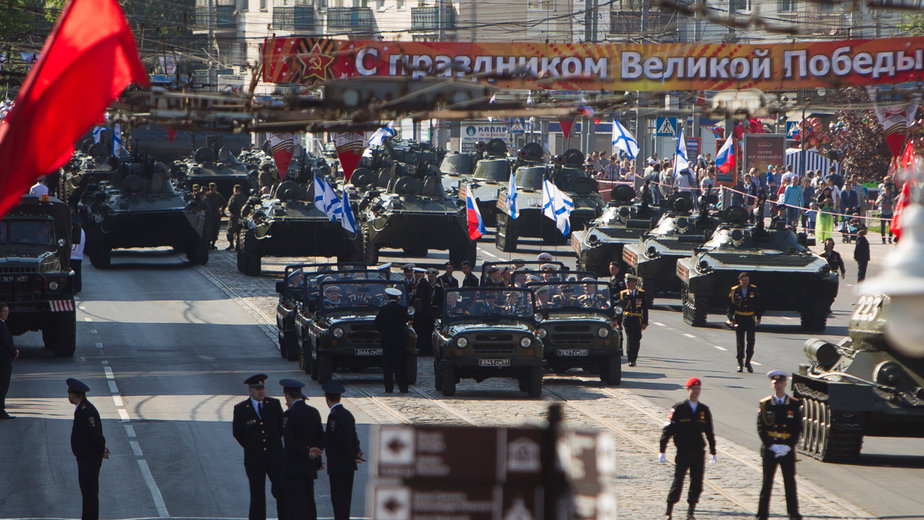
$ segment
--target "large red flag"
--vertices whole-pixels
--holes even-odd
[[[37,177],[50,173],[67,162],[74,152],[74,144],[92,126],[102,120],[106,107],[132,82],[147,86],[148,79],[140,60],[133,36],[117,0],[71,0],[64,8],[35,65],[26,78],[17,96],[14,107],[0,126],[0,217],[16,204]]]
[[[893,217],[890,223],[890,231],[899,239],[901,238],[902,226],[901,221],[904,208],[908,205],[910,197],[910,184],[905,182],[898,200],[895,206]]]

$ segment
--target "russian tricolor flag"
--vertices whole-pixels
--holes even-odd
[[[726,141],[716,155],[715,163],[719,171],[726,174],[733,170],[735,167],[735,161],[733,141],[733,136],[730,134]]]
[[[476,240],[486,233],[486,229],[484,225],[483,220],[475,200],[472,194],[471,188],[468,184],[466,187],[466,202],[467,218],[470,240]]]

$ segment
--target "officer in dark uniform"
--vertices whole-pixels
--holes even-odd
[[[459,288],[459,281],[453,276],[454,268],[451,262],[446,262],[444,265],[445,271],[443,275],[439,276],[439,280],[440,284],[443,288]]]
[[[285,514],[283,487],[283,447],[282,442],[283,410],[277,399],[266,396],[264,383],[268,376],[264,374],[256,374],[243,382],[248,385],[250,397],[234,406],[233,413],[233,436],[244,449],[244,466],[249,483],[250,497],[249,520],[266,520],[265,482],[268,476],[271,483],[271,492],[277,503],[277,510],[281,516]]]
[[[226,237],[229,243],[227,250],[231,250],[235,249],[235,244],[239,237],[239,233],[242,228],[241,220],[241,213],[243,208],[247,201],[247,196],[243,193],[243,189],[241,185],[235,184],[233,188],[233,193],[226,206],[225,211],[227,212],[229,219]]]
[[[498,267],[492,266],[487,269],[487,278],[480,284],[481,286],[498,287],[505,287],[506,285],[503,280],[502,275]]]
[[[429,267],[426,271],[427,276],[418,280],[415,292],[414,303],[415,311],[414,328],[417,335],[417,350],[422,355],[432,355],[432,336],[434,327],[435,317],[433,310],[433,303],[435,298],[441,300],[442,290],[438,285],[438,270]]]
[[[402,271],[404,276],[403,280],[406,284],[408,288],[408,291],[413,291],[416,287],[416,279],[414,275],[415,264],[406,264],[402,267]]]
[[[12,372],[12,362],[17,359],[20,351],[15,348],[12,335],[6,323],[10,311],[9,306],[5,303],[0,303],[0,420],[12,419],[15,417],[8,414],[5,409],[5,399],[9,388]]]
[[[680,500],[685,474],[689,469],[690,479],[687,520],[694,520],[695,508],[702,491],[704,468],[704,452],[706,440],[708,441],[712,464],[716,462],[716,444],[713,427],[712,415],[709,407],[699,401],[701,382],[700,378],[690,377],[685,384],[689,398],[673,405],[668,418],[669,422],[663,428],[660,443],[659,463],[667,462],[665,453],[669,439],[673,437],[676,448],[674,479],[667,498],[666,519],[671,520],[674,505]]]
[[[622,327],[626,332],[628,365],[632,367],[636,367],[642,333],[648,326],[648,300],[644,290],[637,289],[639,278],[628,273],[625,277],[627,288],[619,293],[619,305],[623,308]]]
[[[317,477],[317,471],[323,467],[321,456],[324,446],[324,434],[318,410],[307,404],[301,390],[305,386],[302,382],[291,379],[284,379],[279,382],[283,387],[285,401],[288,408],[283,415],[284,463],[284,491],[288,520],[317,520],[317,511],[314,493],[314,481]]]
[[[479,280],[477,276],[472,273],[472,265],[470,261],[466,260],[461,263],[461,269],[463,273],[462,287],[479,287]]]
[[[802,417],[799,399],[786,395],[786,386],[789,374],[780,370],[775,370],[768,373],[773,394],[760,400],[757,424],[758,434],[762,441],[761,454],[763,465],[763,478],[756,519],[767,520],[769,512],[769,505],[776,468],[779,464],[783,476],[788,515],[791,520],[802,520],[799,511],[795,475],[795,448],[802,433]]]
[[[407,354],[407,332],[406,325],[410,318],[407,308],[399,303],[398,299],[401,295],[401,291],[394,288],[389,288],[385,290],[389,301],[379,309],[375,319],[375,325],[380,333],[383,351],[383,364],[385,392],[392,394],[395,378],[401,393],[408,393]]]
[[[71,449],[77,460],[79,485],[82,497],[82,520],[96,520],[99,516],[99,475],[103,458],[108,460],[110,452],[106,447],[100,416],[97,410],[85,397],[90,388],[80,381],[69,377],[66,381],[68,389],[68,399],[70,403],[76,406],[74,416],[71,438]]]
[[[618,295],[627,288],[625,280],[625,276],[622,272],[622,264],[618,261],[611,261],[609,265],[609,271],[611,276],[609,280],[611,287],[611,294]]]
[[[331,499],[335,520],[349,520],[354,477],[357,464],[364,461],[357,433],[354,416],[341,404],[341,395],[346,391],[339,381],[331,380],[322,385],[326,400],[330,410],[326,425],[325,439],[327,462],[327,470],[330,482]]]
[[[735,330],[736,335],[738,370],[739,374],[746,367],[749,373],[753,373],[753,369],[750,363],[754,353],[756,324],[760,323],[762,312],[759,292],[755,284],[750,284],[749,273],[743,272],[738,275],[739,284],[732,287],[729,296],[728,322]]]

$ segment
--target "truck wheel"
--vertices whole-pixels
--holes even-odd
[[[46,339],[46,329],[43,329],[43,338],[46,347],[52,349],[56,357],[73,357],[76,347],[76,313],[72,311],[68,312],[53,313],[52,317],[49,321],[49,335],[53,344],[49,345]]]
[[[622,373],[621,368],[621,356],[612,356],[608,361],[606,365],[602,367],[601,374],[601,381],[607,385],[617,386],[621,384],[621,377]]]
[[[828,310],[826,305],[817,302],[809,305],[800,315],[801,326],[804,331],[811,332],[823,332],[826,326]]]
[[[517,379],[519,391],[524,392],[528,392],[529,386],[528,376],[518,376]]]
[[[442,369],[441,386],[441,390],[444,396],[454,396],[456,392],[456,379],[454,367],[448,366]]]
[[[261,272],[261,257],[258,248],[256,236],[253,230],[242,230],[239,238],[238,261],[238,269],[244,274],[250,276],[259,276]]]
[[[307,362],[310,367],[310,376],[312,379],[317,381],[319,378],[319,360],[314,358],[315,352],[315,348],[312,344],[309,351],[305,354]]]
[[[323,384],[331,380],[333,369],[333,361],[330,355],[321,353],[323,354],[319,354],[318,363],[318,383]]]
[[[529,377],[527,393],[530,398],[539,398],[542,390],[542,380],[543,372],[541,367],[533,367],[530,372]]]
[[[285,352],[285,356],[288,361],[296,361],[299,359],[299,355],[298,342],[297,338],[290,334],[291,335],[285,335],[283,339],[286,345]]]
[[[203,235],[187,246],[186,253],[187,258],[192,265],[206,265],[209,257],[209,226],[205,225]]]
[[[434,358],[434,384],[435,390],[442,392],[442,369],[438,360]]]
[[[365,264],[370,266],[375,265],[378,263],[379,258],[377,246],[372,241],[371,236],[371,232],[368,225],[362,225],[362,257]]]
[[[91,235],[92,239],[88,239],[88,245],[90,261],[93,266],[98,269],[106,269],[110,267],[111,263],[111,248],[106,244],[105,239],[98,235]]]
[[[417,359],[417,355],[409,355],[407,359],[407,376],[409,385],[416,385],[418,373]]]

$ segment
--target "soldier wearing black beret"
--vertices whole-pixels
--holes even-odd
[[[327,419],[325,435],[325,450],[327,458],[327,470],[330,482],[330,490],[334,516],[334,520],[349,520],[354,477],[357,464],[364,461],[356,428],[355,418],[341,403],[341,397],[345,390],[341,382],[332,380],[325,383],[322,387],[330,412]]]
[[[277,511],[285,512],[282,475],[283,465],[282,427],[283,414],[282,407],[277,399],[266,396],[264,383],[267,378],[266,374],[256,374],[243,382],[248,385],[250,397],[234,406],[233,417],[233,436],[244,449],[244,464],[250,488],[250,497],[249,520],[265,520],[266,514],[265,481],[268,476],[271,483],[271,492],[277,503]]]
[[[70,403],[76,406],[71,437],[71,443],[72,451],[76,458],[78,469],[78,477],[82,498],[82,520],[96,520],[99,516],[99,475],[103,458],[108,460],[110,452],[106,447],[100,416],[95,406],[86,399],[86,394],[89,390],[88,386],[78,380],[70,378],[65,381],[68,387],[68,399]]]

